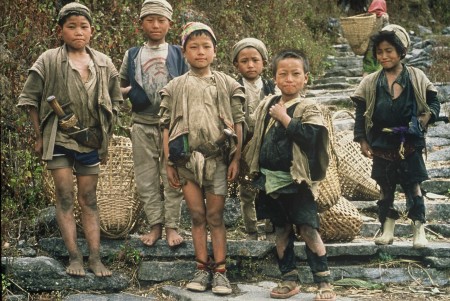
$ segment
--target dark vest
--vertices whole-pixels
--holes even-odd
[[[128,94],[128,96],[132,105],[132,112],[138,112],[142,111],[147,108],[151,105],[150,101],[147,96],[145,90],[136,82],[135,77],[136,67],[134,62],[136,57],[140,50],[141,46],[139,47],[133,47],[128,50],[128,77],[130,81],[131,89]],[[185,61],[180,47],[173,45],[169,45],[168,49],[168,53],[166,61],[166,65],[171,79],[181,75],[187,72],[189,68]],[[159,104],[154,106],[151,110],[151,112],[157,114],[159,111]]]

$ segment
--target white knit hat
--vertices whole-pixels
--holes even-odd
[[[410,45],[410,38],[406,30],[402,27],[398,25],[392,24],[383,27],[381,31],[389,31],[394,33],[397,38],[398,38],[402,45],[405,49],[408,49]]]

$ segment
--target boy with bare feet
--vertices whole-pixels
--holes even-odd
[[[149,233],[141,236],[141,241],[148,246],[153,246],[162,236],[163,226],[165,230],[167,243],[171,248],[182,244],[183,239],[177,231],[179,223],[181,201],[183,196],[181,190],[172,188],[168,184],[162,155],[162,141],[158,115],[161,99],[158,93],[172,78],[179,76],[188,71],[188,67],[184,60],[180,47],[167,44],[165,38],[172,24],[172,7],[166,0],[145,0],[140,13],[140,24],[146,40],[143,46],[130,48],[125,54],[120,71],[121,89],[124,98],[129,98],[132,105],[132,127],[131,134],[136,185],[140,200],[144,203],[144,209],[151,229]],[[160,187],[161,179],[164,187],[164,201],[161,200]]]
[[[118,73],[110,58],[88,46],[94,30],[90,10],[84,5],[77,3],[70,3],[62,7],[58,15],[57,34],[64,44],[60,47],[44,52],[31,68],[19,100],[18,106],[27,108],[36,134],[35,151],[47,163],[47,167],[51,172],[55,184],[56,202],[56,217],[64,242],[69,254],[69,265],[66,270],[69,275],[84,276],[83,257],[76,243],[77,235],[74,214],[74,200],[73,173],[77,180],[77,197],[81,210],[82,223],[90,254],[88,261],[89,268],[97,277],[111,276],[111,271],[102,264],[100,256],[100,236],[99,215],[96,203],[96,191],[100,163],[106,163],[109,138],[112,133],[113,109],[122,102]],[[68,120],[57,116],[57,100],[66,114],[73,116]],[[70,124],[76,117],[79,127],[76,131]],[[83,131],[81,136],[76,133],[80,127]]]

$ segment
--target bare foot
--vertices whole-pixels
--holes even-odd
[[[106,268],[100,260],[99,258],[89,258],[88,263],[90,270],[96,275],[94,276],[103,277],[107,277],[112,275],[112,272],[107,268]]]
[[[169,246],[170,247],[174,247],[178,246],[183,243],[184,240],[182,236],[180,236],[176,229],[172,228],[165,228],[166,236],[166,240]]]
[[[152,227],[149,233],[146,234],[141,236],[140,238],[143,243],[148,246],[153,246],[156,242],[158,240],[162,237],[162,228],[161,224],[157,224],[153,226]]]
[[[81,255],[71,259],[70,258],[69,265],[66,269],[66,273],[69,275],[75,276],[79,276],[81,277],[85,276],[85,271],[83,265],[83,260]]]

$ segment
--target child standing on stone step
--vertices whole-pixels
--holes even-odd
[[[182,34],[182,46],[184,55],[190,66],[190,72],[172,80],[162,91],[161,114],[161,124],[164,129],[164,153],[167,160],[167,174],[170,185],[175,188],[182,188],[187,206],[190,212],[192,223],[192,235],[197,265],[197,271],[194,278],[187,284],[187,289],[195,291],[204,291],[209,287],[211,271],[213,275],[212,286],[213,293],[224,295],[232,293],[232,288],[226,276],[226,231],[223,218],[224,205],[228,186],[227,181],[234,181],[238,174],[241,154],[242,126],[244,119],[243,106],[245,95],[242,86],[229,76],[221,72],[213,71],[211,66],[216,54],[217,40],[210,27],[200,22],[190,22],[184,26]],[[213,259],[209,258],[207,246],[208,227],[209,228],[212,242]],[[221,143],[222,139],[229,140],[226,144]],[[224,136],[228,132],[232,137]]]
[[[240,75],[238,82],[245,87],[246,100],[244,107],[246,126],[243,134],[244,140],[243,147],[245,147],[246,142],[250,140],[253,134],[254,126],[250,117],[260,102],[265,96],[275,94],[275,85],[272,80],[260,77],[264,68],[268,62],[268,52],[263,42],[254,38],[245,38],[236,43],[233,47],[232,52],[233,63]],[[243,179],[239,185],[239,196],[241,204],[241,211],[246,233],[247,231],[247,239],[254,240],[258,239],[257,223],[254,203],[257,191],[247,180]],[[272,232],[270,221],[266,221],[266,232]]]
[[[256,201],[256,210],[258,218],[269,218],[275,227],[277,259],[282,278],[282,282],[270,292],[272,298],[288,298],[298,293],[298,272],[295,262],[294,242],[295,238],[294,225],[304,239],[308,263],[313,274],[314,282],[319,285],[319,291],[314,300],[335,300],[336,296],[330,284],[330,272],[328,268],[326,250],[318,231],[319,226],[318,209],[315,199],[317,197],[319,181],[324,179],[329,160],[327,149],[328,141],[328,133],[321,110],[314,100],[302,98],[301,94],[308,80],[309,65],[306,57],[300,50],[284,50],[274,56],[272,63],[272,70],[276,85],[281,91],[281,95],[264,98],[254,113],[255,122],[254,135],[245,151],[245,159],[250,169],[250,174],[253,178],[253,183],[260,191]]]
[[[362,154],[373,160],[371,177],[380,185],[380,199],[378,203],[378,216],[381,223],[383,235],[374,240],[377,245],[393,244],[395,220],[399,218],[399,212],[394,208],[395,186],[399,183],[405,192],[408,217],[412,220],[413,242],[413,248],[424,248],[428,242],[425,236],[424,228],[425,218],[425,204],[420,185],[421,181],[429,179],[423,157],[423,150],[425,146],[425,133],[428,126],[439,116],[440,104],[437,98],[437,91],[435,87],[421,70],[404,65],[401,61],[406,55],[410,42],[409,35],[403,27],[396,25],[388,25],[372,38],[373,42],[372,54],[380,62],[382,69],[365,77],[351,97],[356,106],[356,114],[354,132],[354,141],[359,142]]]
[[[151,228],[149,232],[139,237],[146,246],[153,246],[162,236],[163,227],[165,229],[166,241],[170,247],[175,247],[183,243],[183,238],[178,232],[182,192],[169,186],[165,170],[162,153],[162,134],[159,125],[159,107],[161,100],[158,92],[173,78],[184,74],[188,69],[179,46],[168,44],[165,39],[168,32],[172,25],[172,7],[166,0],[146,0],[142,5],[140,16],[140,24],[146,40],[144,45],[131,48],[125,53],[120,71],[122,92],[125,98],[129,98],[132,105],[132,128],[131,133],[135,179],[140,201],[144,203],[144,210]],[[161,200],[160,186],[161,180],[164,188],[164,201]]]
[[[75,276],[86,276],[83,264],[83,255],[77,245],[77,234],[74,213],[74,200],[73,173],[77,180],[77,197],[81,210],[81,219],[89,250],[88,267],[98,277],[109,276],[113,273],[102,264],[100,256],[100,227],[96,193],[100,162],[106,163],[109,138],[112,134],[113,124],[113,113],[122,101],[118,73],[109,57],[89,47],[89,43],[94,31],[90,9],[83,5],[72,1],[60,9],[57,19],[57,35],[64,43],[61,47],[49,50],[43,53],[31,68],[22,92],[19,97],[19,106],[28,108],[36,135],[35,150],[47,164],[47,167],[51,172],[55,186],[56,202],[56,217],[64,242],[69,254],[69,265],[66,269],[67,274]],[[63,129],[55,113],[47,102],[48,96],[55,96],[61,105],[66,114],[73,113],[81,125],[89,129],[90,133],[97,133],[99,145],[95,146],[80,137],[73,136]]]

